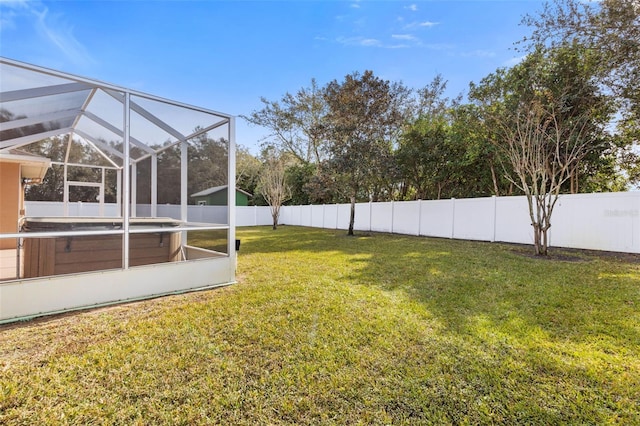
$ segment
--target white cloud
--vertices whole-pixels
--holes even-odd
[[[19,16],[20,12],[26,10],[28,7],[26,0],[0,0],[0,30],[16,29],[16,18]]]
[[[15,8],[24,8],[28,7],[29,0],[0,0],[0,4],[4,7]]]
[[[49,9],[39,1],[13,0],[0,0],[1,16],[0,23],[3,29],[17,29],[18,18],[25,18],[40,38],[43,44],[52,46],[69,60],[76,64],[83,65],[91,64],[95,62],[84,46],[74,35],[74,28],[65,21],[63,15],[50,13]]]
[[[379,39],[374,38],[358,37],[339,37],[334,40],[338,43],[347,46],[351,46],[371,48],[392,49],[398,49],[411,47],[409,45],[402,43],[398,44],[392,43],[386,43]],[[401,38],[399,40],[407,40]],[[397,39],[397,38],[392,36],[392,38]]]
[[[522,55],[524,56],[515,57],[503,62],[502,65],[503,66],[508,67],[512,67],[518,64],[524,60],[526,56],[527,55]]]
[[[456,45],[448,43],[428,43],[430,44],[425,44],[422,46],[431,50],[443,51],[447,50],[450,51],[455,49]]]
[[[414,11],[414,12],[418,10],[418,6],[415,4],[410,4],[412,5],[405,6],[405,9],[409,10]]]
[[[461,53],[460,56],[465,57],[482,57],[486,58],[495,57],[496,53],[493,51],[481,49],[477,49],[475,50]]]
[[[438,22],[428,21],[423,21],[421,22],[412,22],[405,25],[405,29],[428,28],[430,28],[440,24]]]
[[[359,42],[360,45],[365,46],[380,46],[381,44],[381,42],[379,40],[371,38],[362,38]]]
[[[398,40],[417,41],[418,39],[414,36],[407,34],[395,34],[391,35],[392,38]]]

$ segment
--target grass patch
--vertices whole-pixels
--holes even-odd
[[[580,261],[544,260],[523,256],[528,247],[380,234],[347,237],[344,232],[286,226],[274,231],[267,227],[240,229],[239,284],[228,288],[168,297],[0,328],[0,424],[74,423],[167,424],[221,423],[230,424],[608,424],[640,424],[640,263],[584,252],[570,252],[558,259],[578,256]]]

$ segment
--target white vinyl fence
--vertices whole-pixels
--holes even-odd
[[[471,240],[496,241],[529,244],[533,244],[533,232],[529,219],[527,202],[524,196],[396,202],[364,203],[356,204],[354,228],[359,231],[370,231]],[[635,253],[640,253],[640,192],[622,192],[567,195],[561,196],[554,210],[549,233],[551,246]],[[329,205],[283,206],[279,222],[283,224],[333,229],[348,229],[350,210],[350,204]],[[236,207],[236,226],[271,225],[270,207],[254,207]],[[206,206],[188,206],[189,221],[200,222],[226,223],[226,211],[224,207]],[[61,215],[63,203],[43,203],[27,202],[27,214],[31,216]],[[158,216],[179,218],[179,206],[159,206]],[[75,209],[83,215],[98,215],[85,203]],[[146,206],[137,206],[138,216],[150,215]],[[116,207],[107,205],[104,212],[110,212]]]
[[[498,197],[398,202],[364,203],[356,204],[354,229],[362,231],[373,231],[470,240],[493,241],[533,244],[533,230],[530,222],[526,197],[522,196]],[[640,192],[623,192],[565,195],[560,196],[553,213],[549,234],[551,246],[636,253],[640,253]],[[350,204],[339,205],[294,206],[284,207],[281,219],[283,224],[339,229],[348,229]]]
[[[228,223],[226,206],[188,206],[188,222],[219,223],[224,224]],[[236,226],[247,226],[268,225],[273,224],[269,207],[236,207]],[[78,202],[69,204],[67,216],[90,216],[119,217],[120,213],[116,204],[105,204],[101,214],[99,203],[91,203]],[[53,217],[64,216],[64,204],[60,202],[41,202],[25,201],[26,216],[35,217]],[[158,205],[156,216],[180,219],[180,205]],[[151,217],[151,206],[138,204],[136,208],[136,217]]]

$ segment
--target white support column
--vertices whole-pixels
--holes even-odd
[[[123,119],[124,123],[123,148],[124,153],[123,166],[123,205],[123,229],[124,233],[123,238],[123,269],[129,269],[129,224],[131,200],[130,195],[130,180],[131,176],[130,159],[130,93],[126,91],[123,105],[124,109],[124,115]]]
[[[71,144],[73,139],[73,134],[71,133],[68,137],[67,145],[65,154],[64,167],[63,165],[64,172],[63,181],[64,185],[63,194],[63,215],[68,217],[69,213],[69,201],[68,178],[68,167],[67,165],[69,161],[70,151]]]
[[[151,217],[157,217],[157,186],[158,182],[157,177],[157,153],[153,153],[151,157]]]
[[[65,162],[63,168],[63,186],[64,184],[63,191],[63,215],[68,217],[69,213],[69,195],[67,173],[68,171],[67,166],[67,162]]]
[[[229,121],[228,154],[228,223],[229,227],[228,234],[228,252],[231,260],[231,264],[235,266],[230,272],[229,281],[235,281],[235,274],[237,262],[237,254],[235,250],[236,228],[236,189],[235,185],[236,179],[236,154],[235,127],[235,117],[230,117]]]
[[[118,169],[116,172],[117,185],[116,192],[117,190],[116,199],[116,209],[118,213],[119,214],[121,218],[123,216],[122,207],[122,198],[121,200],[122,192],[122,169]]]
[[[105,215],[105,199],[104,201],[105,195],[105,169],[103,166],[101,169],[101,183],[99,193],[99,215],[102,217],[106,216]]]
[[[188,222],[188,207],[187,203],[188,197],[187,190],[188,192],[188,143],[186,140],[182,140],[180,144],[181,160],[180,159],[181,171],[181,177],[180,194],[181,192],[180,201],[180,220],[184,222]],[[181,241],[183,246],[187,244],[187,232],[183,231],[181,234]]]
[[[130,217],[137,217],[137,163],[133,162],[130,169],[131,171],[130,177],[131,185],[130,184],[131,190],[131,202]]]

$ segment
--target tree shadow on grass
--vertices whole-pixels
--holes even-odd
[[[347,237],[346,231],[299,227],[283,227],[275,232],[246,228],[239,234],[246,239],[242,246],[246,253],[276,253],[297,252],[312,253],[322,258],[338,252],[350,264],[345,277],[348,283],[377,287],[386,291],[401,291],[422,304],[454,332],[468,332],[478,326],[478,322],[491,323],[500,330],[514,334],[541,332],[555,339],[580,341],[599,339],[603,334],[621,346],[639,344],[640,336],[631,319],[637,317],[640,304],[638,289],[640,285],[640,272],[624,258],[603,263],[599,253],[573,250],[554,250],[554,257],[550,259],[533,258],[526,255],[529,248],[510,244],[464,241],[390,234],[360,232],[354,237]]]
[[[297,227],[286,227],[274,232],[253,229],[241,230],[245,256],[264,255],[268,262],[284,261],[303,269],[295,281],[314,280],[323,273],[327,279],[345,286],[362,286],[400,297],[383,298],[365,303],[398,303],[397,318],[385,318],[403,328],[402,321],[417,312],[427,334],[406,329],[398,366],[412,371],[409,382],[401,382],[410,396],[414,391],[428,396],[429,406],[455,423],[461,418],[480,419],[476,406],[484,406],[497,422],[547,424],[621,422],[633,419],[637,412],[633,403],[640,395],[638,368],[640,334],[638,330],[640,271],[637,264],[617,259],[603,259],[594,253],[570,251],[550,259],[533,258],[525,254],[528,248],[506,244],[463,241],[389,234],[363,233],[347,238],[346,232]],[[281,268],[281,272],[296,274],[296,269]],[[346,303],[363,301],[342,296]],[[414,405],[413,396],[406,400]]]

